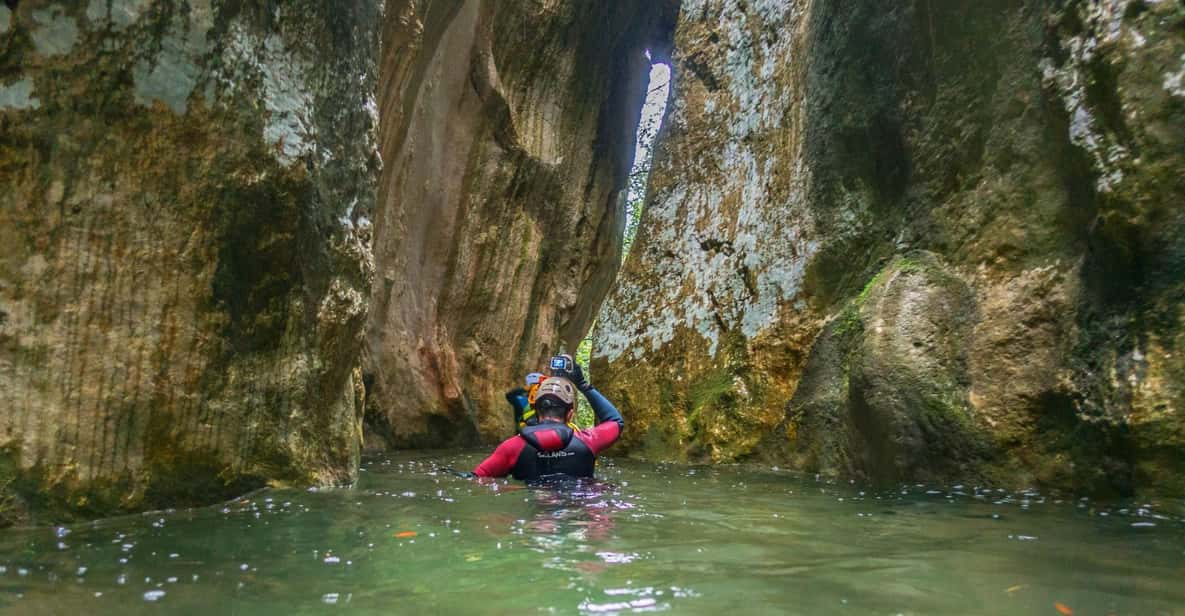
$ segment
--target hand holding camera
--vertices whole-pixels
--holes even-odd
[[[551,375],[566,378],[572,382],[580,391],[585,392],[593,388],[585,377],[582,369],[580,365],[574,361],[570,355],[565,354],[552,357],[550,363]]]

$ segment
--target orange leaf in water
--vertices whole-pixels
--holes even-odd
[[[393,535],[397,538],[406,538],[415,537],[418,533],[414,531],[402,531]]]
[[[1073,610],[1068,606],[1059,602],[1055,602],[1054,605],[1055,609],[1061,614],[1065,616],[1073,616]]]

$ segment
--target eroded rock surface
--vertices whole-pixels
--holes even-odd
[[[1185,12],[1180,3],[1112,0],[1093,2],[870,2],[688,0],[683,3],[675,38],[673,98],[657,152],[641,233],[600,319],[593,373],[611,398],[621,402],[632,420],[625,444],[639,456],[724,461],[759,456],[809,470],[890,480],[959,478],[1119,493],[1148,489],[1185,493],[1184,303],[1185,295],[1185,93],[1182,88]]]
[[[361,376],[358,359],[372,268],[367,235],[377,177],[375,88],[381,1],[341,4],[297,1],[280,4],[111,0],[61,3],[25,0],[0,6],[0,260],[0,484],[4,494],[1,515],[17,521],[30,509],[98,515],[139,508],[208,503],[268,481],[331,483],[349,481],[356,471],[361,433]]]
[[[513,430],[502,393],[562,346],[574,351],[614,278],[620,258],[623,198],[649,65],[644,50],[663,53],[676,9],[671,2],[474,2],[389,2],[387,12],[383,77],[379,92],[384,166],[375,220],[377,274],[368,329],[369,424],[374,435],[395,446],[443,446],[503,438]]]

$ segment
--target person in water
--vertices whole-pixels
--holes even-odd
[[[624,426],[624,420],[616,408],[585,379],[582,368],[569,358],[570,371],[548,377],[540,383],[534,405],[538,424],[524,427],[514,436],[503,441],[494,452],[474,469],[473,474],[480,477],[504,477],[511,474],[515,479],[526,480],[557,474],[579,477],[593,477],[596,455],[610,446],[618,439]],[[584,394],[596,416],[596,425],[592,428],[578,431],[569,426],[574,414],[577,389]]]
[[[528,426],[537,424],[538,420],[535,414],[534,406],[540,385],[547,377],[539,372],[532,372],[526,376],[525,382],[527,389],[520,387],[506,392],[505,396],[507,401],[513,409],[516,431]]]

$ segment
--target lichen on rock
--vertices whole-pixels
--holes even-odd
[[[866,1],[763,3],[704,0],[684,3],[675,34],[673,99],[657,149],[641,232],[599,320],[593,372],[632,419],[627,450],[648,457],[725,460],[764,458],[808,470],[886,479],[978,478],[1004,485],[1043,485],[1093,492],[1182,491],[1180,435],[1180,305],[1185,283],[1181,173],[1185,140],[1181,100],[1172,87],[1184,45],[1175,32],[1185,18],[1176,4],[1113,0],[1058,5],[913,1],[892,6]],[[709,430],[701,427],[703,391],[730,408]],[[731,431],[767,434],[761,439],[716,436]]]
[[[313,1],[284,4],[93,0],[87,3],[21,2],[3,13],[7,30],[0,45],[0,180],[7,188],[0,201],[0,397],[6,410],[0,416],[12,479],[2,476],[5,502],[22,503],[37,521],[211,502],[269,482],[343,483],[355,476],[361,438],[355,376],[372,269],[367,228],[378,171],[372,104],[377,73],[379,1],[334,8]]]

